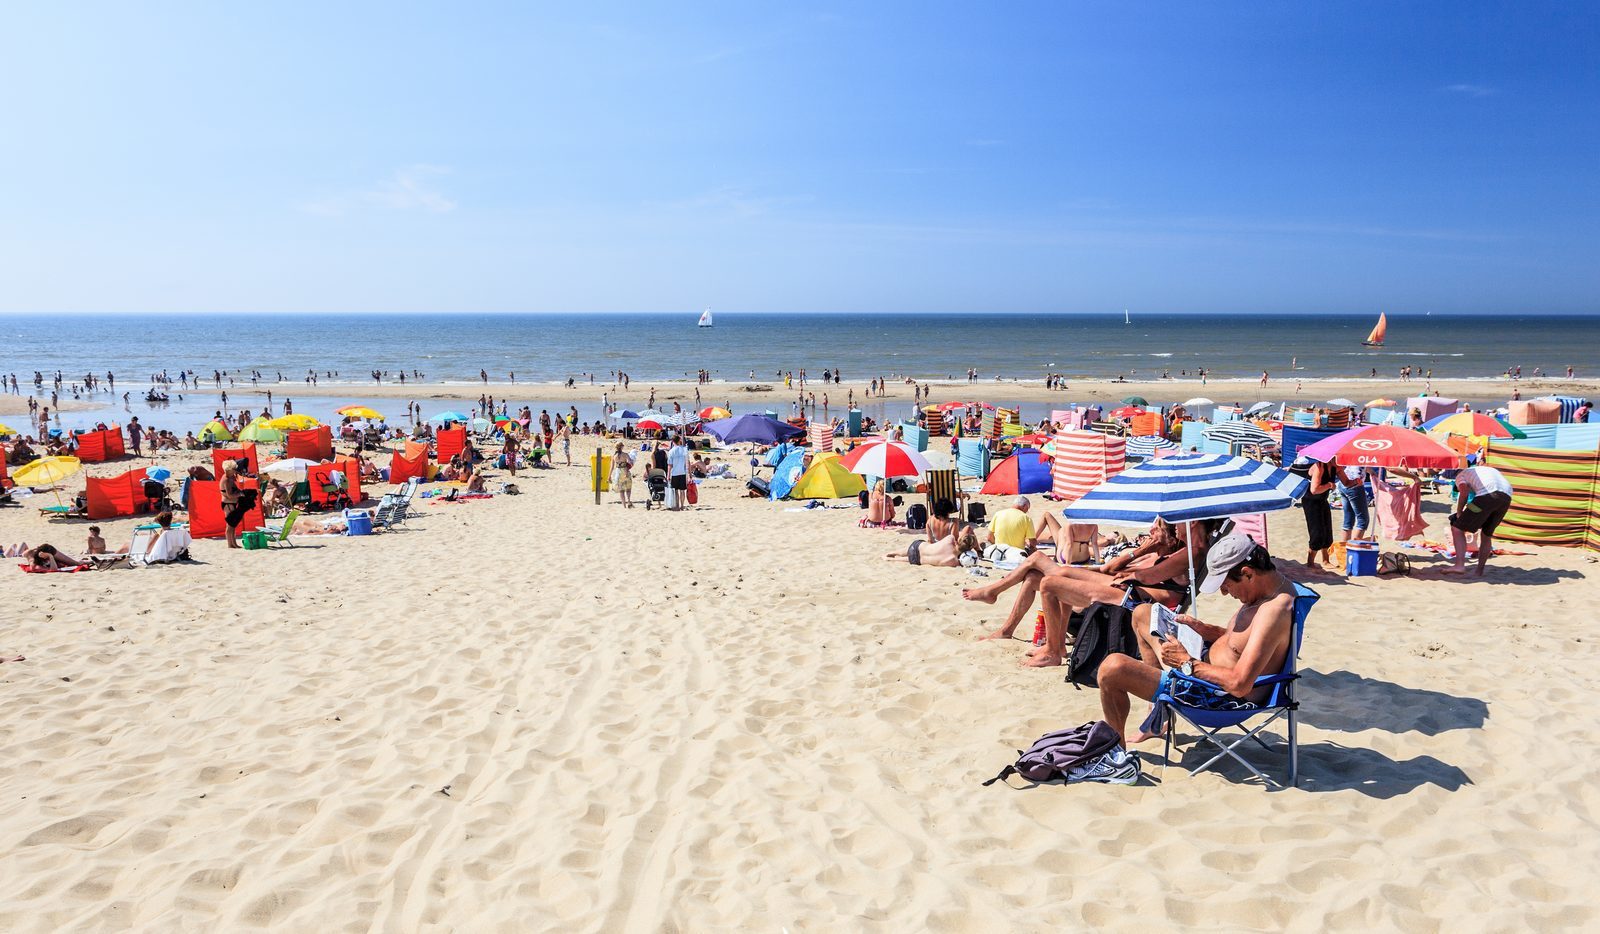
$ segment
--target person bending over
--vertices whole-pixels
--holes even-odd
[[[1141,659],[1119,654],[1109,655],[1097,670],[1103,717],[1123,738],[1127,746],[1155,735],[1141,730],[1130,736],[1125,728],[1132,696],[1153,701],[1164,677],[1162,665],[1218,686],[1219,691],[1203,691],[1197,698],[1200,704],[1218,709],[1237,709],[1265,701],[1271,686],[1255,687],[1256,678],[1281,671],[1292,644],[1295,591],[1292,583],[1276,569],[1268,551],[1243,534],[1234,533],[1218,541],[1206,555],[1206,576],[1200,592],[1228,594],[1242,604],[1226,626],[1212,626],[1184,613],[1176,618],[1198,632],[1207,645],[1200,659],[1191,658],[1177,639],[1149,642],[1149,609],[1136,610],[1133,625],[1141,640]]]

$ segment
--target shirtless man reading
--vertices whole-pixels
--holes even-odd
[[[1103,718],[1123,736],[1127,746],[1151,738],[1142,731],[1130,736],[1126,729],[1131,695],[1153,701],[1163,676],[1161,664],[1222,688],[1212,699],[1231,706],[1260,703],[1267,698],[1271,687],[1252,687],[1259,676],[1280,671],[1291,645],[1295,594],[1293,584],[1275,569],[1269,553],[1243,534],[1234,533],[1214,543],[1206,557],[1207,573],[1200,592],[1228,594],[1243,604],[1226,627],[1211,626],[1185,614],[1176,618],[1198,632],[1208,645],[1201,659],[1191,658],[1176,639],[1165,639],[1155,646],[1160,659],[1137,659],[1121,654],[1107,656],[1098,671]],[[1148,608],[1139,608],[1134,617],[1135,632],[1149,630]]]

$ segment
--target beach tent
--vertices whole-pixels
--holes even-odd
[[[146,479],[146,468],[138,468],[115,477],[86,479],[87,516],[91,519],[104,519],[135,515],[139,506],[146,501],[143,492],[143,484]]]
[[[233,440],[234,436],[232,432],[223,422],[216,420],[210,420],[201,430],[198,434],[198,439],[204,443],[210,443],[216,441],[226,441]]]
[[[1600,450],[1536,450],[1496,440],[1490,442],[1487,463],[1501,471],[1515,490],[1511,505],[1493,537],[1499,540],[1600,551]]]
[[[249,444],[236,448],[214,448],[211,452],[215,477],[221,479],[224,461],[236,461],[242,459],[248,462],[247,473],[254,476],[259,473],[259,464],[257,454],[256,445]]]
[[[1414,409],[1420,410],[1423,421],[1442,415],[1452,413],[1459,407],[1459,400],[1449,399],[1433,396],[1412,397],[1406,401],[1406,409],[1407,413]]]
[[[857,496],[867,488],[862,477],[841,466],[839,455],[830,452],[816,455],[811,465],[792,486],[788,493],[790,499],[837,499]]]
[[[1577,409],[1587,401],[1584,397],[1553,395],[1542,397],[1537,401],[1553,401],[1559,405],[1559,423],[1572,423]]]
[[[982,438],[960,438],[957,442],[956,469],[959,477],[974,477],[980,479],[986,478],[990,470],[991,450]]]
[[[285,434],[283,430],[273,427],[265,416],[257,416],[244,428],[240,430],[236,440],[269,443],[280,443],[284,440]]]
[[[1053,481],[1051,461],[1034,448],[1023,447],[993,467],[980,491],[981,495],[1010,495],[1047,492],[1051,490]]]
[[[1069,501],[1076,499],[1105,480],[1122,472],[1126,465],[1126,439],[1097,432],[1072,430],[1058,432],[1054,442],[1055,450],[1052,481],[1052,490],[1057,497]]]
[[[192,538],[216,538],[225,536],[224,512],[220,496],[220,481],[190,480],[188,486],[188,505],[189,531]],[[240,532],[253,530],[265,525],[259,497],[255,506],[245,514],[238,527]],[[253,478],[240,478],[239,484],[242,489],[256,489],[258,481]]]
[[[1280,462],[1286,465],[1292,464],[1298,456],[1301,449],[1338,433],[1336,429],[1320,429],[1285,425],[1282,431]]]
[[[331,431],[326,425],[313,428],[290,431],[286,437],[286,458],[301,458],[314,461],[323,461],[331,459],[333,455],[333,445]]]
[[[1510,402],[1508,420],[1511,424],[1522,426],[1560,423],[1561,419],[1561,404],[1553,400],[1516,400]]]
[[[429,461],[425,445],[420,453],[409,456],[396,452],[392,454],[388,482],[398,484],[412,478],[423,480],[428,479]]]
[[[120,427],[113,426],[105,430],[86,432],[75,436],[77,448],[75,456],[82,462],[102,462],[124,456],[125,452],[123,437]]]
[[[769,497],[773,500],[785,498],[799,481],[805,472],[804,459],[808,453],[802,449],[796,448],[789,451],[775,469],[769,485]]]

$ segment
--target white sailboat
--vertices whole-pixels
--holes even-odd
[[[710,309],[706,308],[699,318],[697,326],[703,328],[709,328],[713,326],[713,316]]]
[[[1125,319],[1125,324],[1131,324],[1131,319],[1128,311],[1125,307],[1124,313]]]

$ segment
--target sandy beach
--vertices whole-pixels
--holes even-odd
[[[11,609],[0,652],[28,657],[0,668],[10,714],[0,728],[0,873],[6,930],[885,930],[985,931],[1076,926],[1140,929],[1154,920],[1219,929],[1543,929],[1596,923],[1586,869],[1600,861],[1599,809],[1583,752],[1600,741],[1587,701],[1594,690],[1594,559],[1562,549],[1495,559],[1486,581],[1445,581],[1429,555],[1409,580],[1299,575],[1322,592],[1304,646],[1300,788],[1270,793],[1235,769],[1193,777],[1159,765],[1159,743],[1141,748],[1151,781],[1139,786],[979,786],[1040,733],[1099,717],[1096,694],[1064,685],[1059,671],[1019,669],[1024,642],[977,642],[1004,611],[960,600],[965,572],[883,562],[905,533],[857,529],[858,512],[738,499],[739,481],[708,483],[700,507],[682,515],[596,504],[578,467],[521,475],[522,496],[423,506],[402,530],[366,538],[303,536],[296,549],[227,553],[219,541],[198,542],[193,565],[69,575],[0,574],[0,599]],[[0,512],[1,539],[80,546],[85,523],[46,523],[31,507]],[[1272,551],[1298,558],[1306,533],[1296,510],[1272,517]],[[1443,497],[1428,501],[1429,538],[1443,539]],[[1219,622],[1235,603],[1203,596],[1199,616]],[[132,519],[101,523],[113,545],[127,541]],[[1282,757],[1258,752],[1256,761],[1281,775]]]

